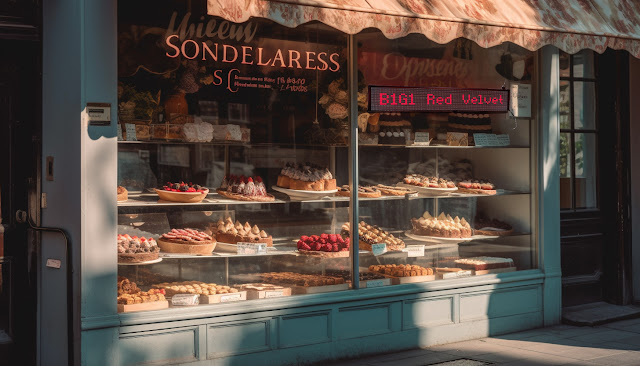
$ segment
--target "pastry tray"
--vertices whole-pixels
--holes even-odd
[[[483,236],[473,236],[466,238],[448,238],[444,237],[428,236],[416,235],[412,233],[412,230],[408,230],[404,233],[408,238],[416,240],[433,243],[442,243],[455,244],[476,239],[486,239],[491,237]]]
[[[400,277],[396,277],[390,276],[392,281],[392,284],[395,285],[411,283],[415,283],[433,281],[436,279],[436,275],[427,275],[425,276],[414,276]]]
[[[344,283],[342,284],[333,285],[315,286],[292,286],[291,288],[293,294],[309,294],[330,292],[346,290],[350,287],[348,283]]]
[[[137,304],[132,304],[128,305],[122,304],[118,304],[117,307],[118,313],[122,313],[140,311],[147,311],[164,309],[169,307],[169,302],[165,300],[161,301],[155,301]]]
[[[479,275],[492,274],[501,273],[512,272],[517,270],[516,267],[506,267],[504,268],[499,268],[483,270],[472,270],[473,275]]]
[[[139,262],[118,262],[118,265],[129,266],[141,265],[145,265],[157,263],[161,262],[163,258],[158,258],[156,259],[147,261]]]
[[[265,290],[248,289],[244,290],[247,294],[246,297],[248,300],[257,299],[269,298],[289,296],[292,294],[292,289],[289,287],[282,287],[284,288]]]
[[[369,280],[359,281],[359,287],[362,288],[370,288],[388,286],[392,284],[392,282],[393,278],[385,278],[383,279],[375,279]]]

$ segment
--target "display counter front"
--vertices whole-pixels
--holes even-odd
[[[117,292],[112,293],[120,324],[117,343],[119,364],[162,363],[209,364],[292,364],[333,359],[443,343],[542,326],[544,274],[538,267],[538,127],[535,99],[526,118],[483,106],[482,90],[508,95],[513,88],[536,91],[535,53],[509,43],[487,49],[463,38],[441,45],[416,34],[389,40],[379,30],[367,29],[350,36],[317,21],[290,28],[255,17],[240,25],[206,13],[203,3],[187,7],[183,2],[162,1],[154,13],[137,12],[146,1],[118,3],[117,235],[112,252],[117,258]],[[406,95],[386,95],[386,106],[372,106],[371,86],[448,88],[465,94],[467,108],[447,108],[447,99],[427,99],[426,109],[394,108],[414,102]],[[98,332],[102,325],[86,320],[82,332]]]

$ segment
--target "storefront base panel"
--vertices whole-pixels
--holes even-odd
[[[454,342],[534,328],[543,326],[542,283],[515,283],[490,290],[483,286],[472,292],[464,289],[440,291],[349,302],[329,303],[323,305],[305,306],[303,301],[299,306],[285,309],[206,317],[179,321],[169,321],[120,327],[119,352],[119,365],[160,364],[211,365],[294,365],[347,358]]]

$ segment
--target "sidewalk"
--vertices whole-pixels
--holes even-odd
[[[444,366],[515,365],[519,366],[540,365],[640,365],[640,318],[625,320],[594,327],[581,327],[566,325],[561,325],[492,337],[413,350],[333,363],[330,366],[390,366],[394,365],[411,366],[433,365]]]

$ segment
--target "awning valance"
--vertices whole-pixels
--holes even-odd
[[[419,33],[438,43],[447,43],[459,37],[470,39],[483,47],[490,47],[506,42],[511,42],[533,51],[549,43],[571,54],[586,48],[602,53],[607,47],[626,50],[640,59],[640,0],[412,0],[279,0],[275,1],[257,0],[208,0],[208,13],[236,22],[243,22],[252,17],[267,18],[291,28],[312,21],[319,21],[346,33],[355,34],[367,28],[378,28],[389,38],[397,38],[412,33]]]

